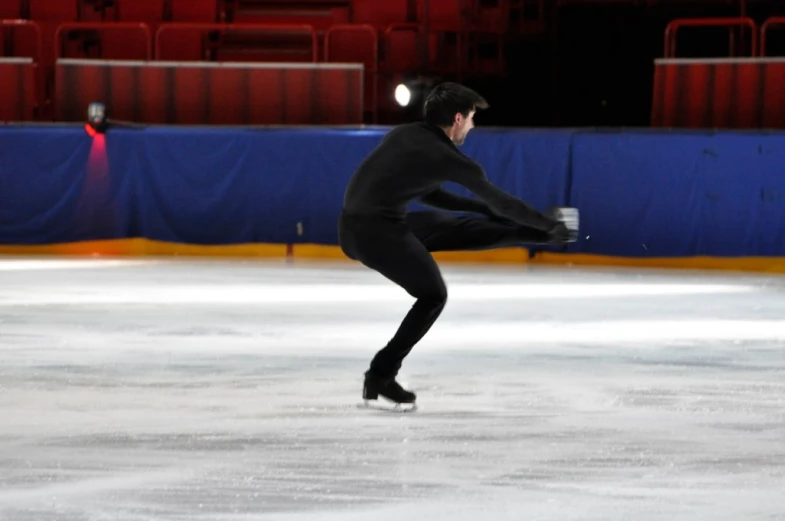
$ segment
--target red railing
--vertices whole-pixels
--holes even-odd
[[[785,17],[769,17],[762,25],[760,31],[760,56],[766,56],[767,39],[768,35],[769,29],[776,26],[785,26]]]
[[[749,29],[751,33],[751,56],[757,56],[758,33],[758,29],[755,21],[747,17],[711,18],[681,19],[672,20],[666,27],[664,41],[664,56],[667,58],[672,58],[676,56],[677,35],[680,29],[686,27],[726,27],[731,30],[734,27],[745,27]],[[734,36],[732,31],[730,35],[732,50]]]

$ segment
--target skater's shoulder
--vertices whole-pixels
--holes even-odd
[[[399,147],[406,150],[411,153],[423,153],[429,157],[453,151],[454,147],[443,129],[429,124],[423,121],[405,123],[394,127],[388,135],[389,139]]]
[[[422,126],[422,122],[411,122],[399,124],[393,127],[388,134],[389,136],[402,135],[411,135],[419,133],[423,130]]]
[[[444,130],[436,126],[430,124],[424,121],[417,121],[397,125],[391,130],[390,134],[418,135],[422,138],[429,137],[433,137],[441,140],[445,140],[449,141]]]

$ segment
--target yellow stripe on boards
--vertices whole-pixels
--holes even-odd
[[[155,241],[141,238],[123,239],[40,245],[0,245],[0,255],[85,256],[118,257],[169,256],[239,258],[279,258],[341,260],[348,260],[339,247],[313,244],[298,244],[294,245],[257,243],[229,245],[198,245]],[[527,250],[520,248],[505,248],[493,250],[462,252],[437,252],[433,255],[438,261],[455,262],[557,265],[574,265],[591,266],[720,270],[785,273],[785,258],[773,257],[746,257],[724,258],[711,257],[651,258],[633,258],[595,255],[540,252],[531,260]]]
[[[286,257],[315,259],[348,260],[339,247],[313,244],[298,244],[294,245],[276,244],[204,245],[198,245],[153,241],[146,239],[125,239],[41,245],[0,245],[0,254],[13,255],[130,256],[183,256],[216,257],[250,257],[281,258]],[[438,252],[433,255],[437,260],[448,261],[522,263],[528,260],[528,251],[518,248],[473,252]]]
[[[140,238],[124,239],[80,242],[45,245],[0,245],[0,254],[11,255],[47,255],[70,256],[177,256],[222,257],[253,257],[278,258],[287,256],[289,248],[286,244],[248,244],[226,245],[199,245],[175,243],[156,241]]]
[[[655,268],[686,269],[715,270],[744,271],[776,273],[785,273],[785,258],[777,257],[710,257],[706,256],[684,257],[669,257],[635,258],[581,254],[546,253],[541,251],[530,262],[536,264],[543,264],[562,265],[566,264],[587,266]]]

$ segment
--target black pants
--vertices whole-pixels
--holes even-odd
[[[447,290],[440,271],[430,252],[482,250],[533,243],[547,243],[547,233],[535,229],[491,220],[484,217],[462,216],[437,212],[411,212],[405,222],[391,222],[383,219],[342,215],[339,224],[339,239],[342,250],[350,258],[358,261],[397,284],[414,297],[416,301],[387,345],[376,354],[371,363],[370,370],[382,377],[394,377],[398,372],[404,359],[420,339],[425,335],[442,312],[447,299]]]

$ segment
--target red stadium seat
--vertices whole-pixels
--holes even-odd
[[[209,23],[218,21],[218,0],[171,0],[172,21],[177,22],[205,22]]]
[[[77,21],[79,17],[79,2],[76,0],[28,0],[31,19],[37,21],[66,22],[64,21]]]
[[[398,23],[406,23],[410,17],[408,10],[408,0],[353,0],[351,6],[351,21],[355,23],[363,23],[373,25],[378,30],[382,30],[391,24]]]
[[[37,102],[36,73],[36,67],[31,58],[13,58],[11,59],[0,59],[0,121],[31,121],[35,119]]]
[[[469,0],[418,0],[418,12],[422,14],[425,10],[425,18],[429,31],[448,32],[459,32],[464,30],[467,25],[467,19],[470,9]]]
[[[317,36],[313,27],[306,25],[255,24],[187,23],[161,24],[156,34],[155,55],[159,60],[213,61],[276,62],[319,62]]]
[[[377,98],[378,54],[378,36],[374,27],[366,24],[338,24],[329,28],[325,35],[324,52],[326,62],[351,63],[362,63],[364,67],[365,99],[365,110],[370,113],[372,122],[376,123]]]
[[[396,74],[409,74],[417,71],[422,64],[419,59],[418,52],[418,39],[421,35],[421,28],[418,24],[410,23],[405,23],[401,24],[391,24],[386,29],[384,39],[384,59],[382,67],[387,73]]]
[[[127,60],[147,60],[152,59],[152,39],[149,27],[140,22],[116,23],[86,22],[65,23],[59,26],[56,34],[57,48],[56,58],[85,58]]]
[[[115,10],[115,18],[117,21],[132,22],[145,22],[152,26],[160,23],[165,20],[165,0],[114,0]]]
[[[22,14],[21,4],[21,0],[2,0],[0,3],[0,19],[14,19],[21,18]]]

